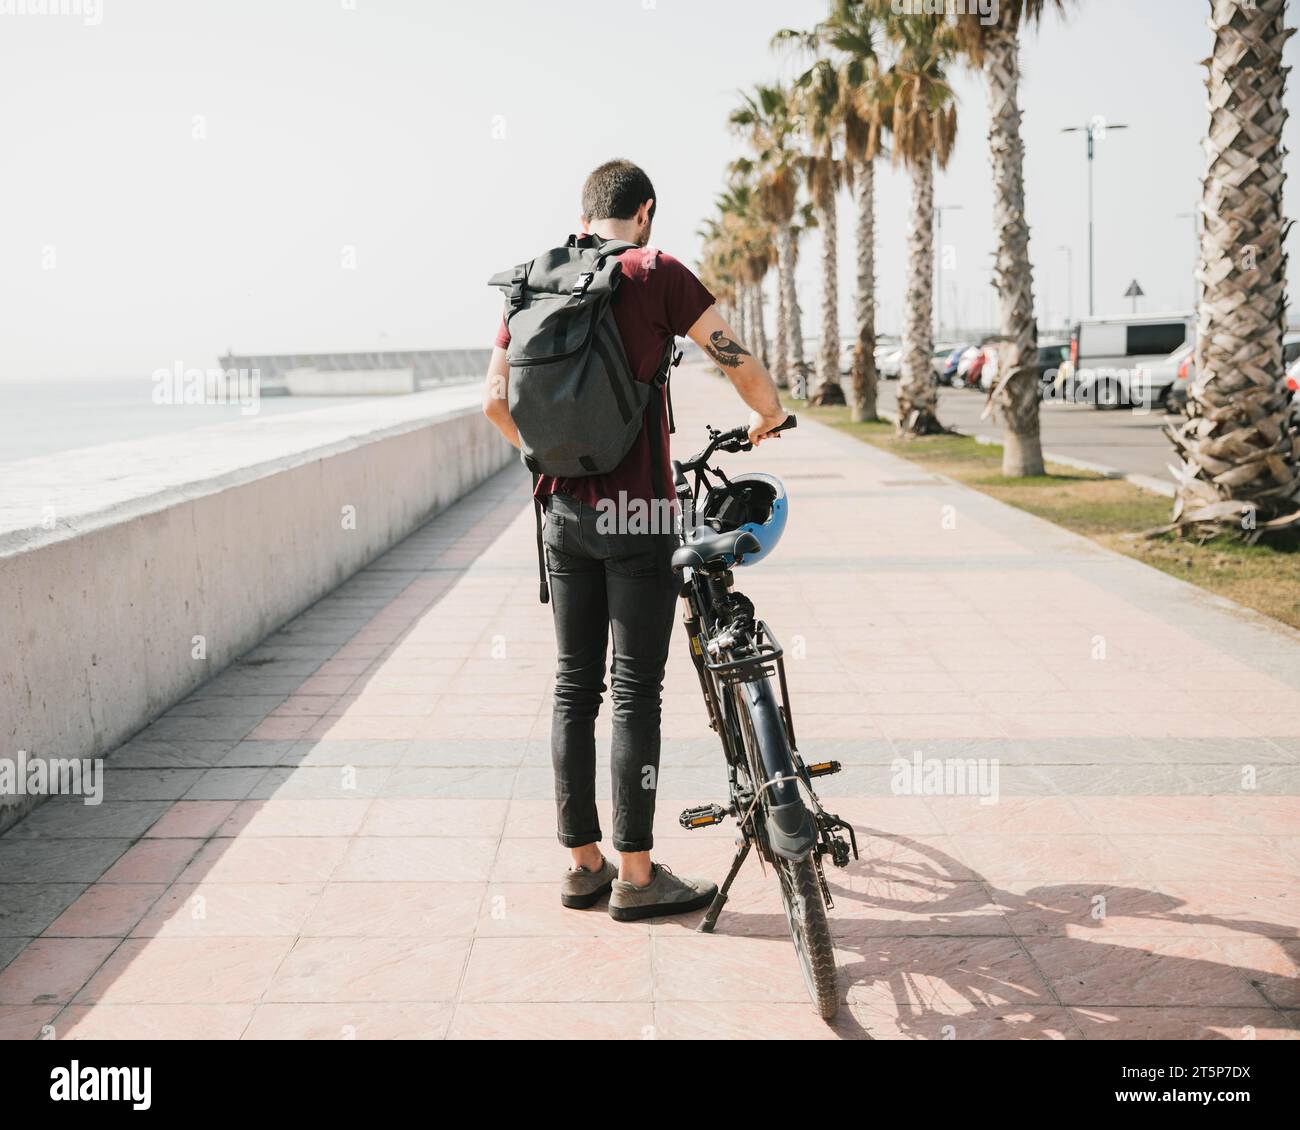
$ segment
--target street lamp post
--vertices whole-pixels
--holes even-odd
[[[943,332],[943,263],[944,247],[942,238],[943,215],[944,211],[963,210],[963,205],[940,205],[936,206],[938,254],[936,263],[937,285],[936,318],[936,335],[942,342]]]
[[[1088,215],[1088,300],[1089,316],[1094,315],[1094,229],[1093,206],[1093,167],[1095,146],[1094,139],[1098,137],[1104,138],[1108,130],[1128,129],[1126,124],[1109,124],[1101,116],[1096,116],[1084,126],[1064,127],[1061,132],[1082,132],[1086,133],[1088,172],[1087,205]]]

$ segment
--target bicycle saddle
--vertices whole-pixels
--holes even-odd
[[[690,531],[687,544],[676,549],[672,557],[672,567],[678,571],[687,567],[705,571],[725,569],[742,559],[745,554],[759,552],[762,545],[754,534],[744,528],[718,532],[707,526],[699,526]]]

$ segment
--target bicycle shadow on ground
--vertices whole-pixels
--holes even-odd
[[[1300,934],[1292,927],[1245,916],[1188,912],[1184,900],[1156,890],[1081,880],[1005,890],[930,843],[856,824],[863,857],[844,870],[826,869],[834,907],[830,912],[844,1005],[830,1027],[840,1038],[987,1039],[1093,1038],[1251,1039],[1258,1037],[1296,1038],[1300,1001],[1290,949]],[[788,937],[784,915],[727,907],[718,921],[718,934]]]

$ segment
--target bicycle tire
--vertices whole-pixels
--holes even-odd
[[[783,905],[807,990],[815,1008],[824,1020],[830,1020],[836,1015],[839,1003],[839,989],[833,942],[821,887],[812,856],[800,861],[779,859],[776,865],[779,873]]]
[[[837,1013],[839,1001],[838,975],[829,923],[814,854],[810,853],[801,860],[790,860],[771,854],[777,869],[783,908],[807,991],[814,1006],[824,1020],[831,1020]],[[779,717],[774,710],[756,710],[756,703],[743,693],[733,693],[732,706],[739,707],[746,722],[741,728],[744,741],[755,743],[754,755],[760,767],[768,761],[757,746],[761,741],[780,742],[789,757],[785,733],[763,723]],[[772,694],[769,683],[755,697],[760,700]],[[758,834],[764,836],[765,821],[755,821]]]

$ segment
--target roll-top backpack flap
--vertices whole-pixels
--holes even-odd
[[[622,275],[617,256],[635,244],[588,235],[570,237],[568,242],[491,279],[506,294],[506,321],[511,338],[507,356],[510,367],[509,398],[510,413],[520,433],[524,463],[535,473],[572,477],[608,472],[619,464],[639,432],[651,387],[635,380],[610,305]]]
[[[508,297],[516,277],[522,274],[525,280],[524,299],[543,294],[568,295],[581,299],[589,295],[593,299],[603,293],[612,294],[621,275],[621,265],[616,257],[628,250],[635,249],[636,245],[624,240],[602,240],[598,235],[571,236],[565,245],[548,250],[527,263],[494,276],[489,283],[506,291]]]
[[[507,356],[511,367],[536,364],[566,359],[577,353],[587,345],[596,323],[603,313],[603,303],[595,298],[589,300],[568,294],[555,294],[547,292],[532,292],[526,304],[507,318],[507,326],[511,335]]]

